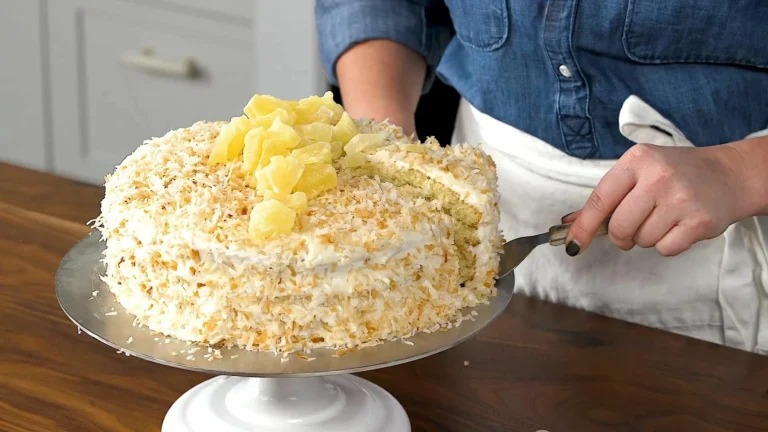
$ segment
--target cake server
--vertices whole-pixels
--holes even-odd
[[[500,259],[500,264],[498,277],[502,278],[514,270],[536,247],[547,243],[553,246],[564,245],[571,223],[552,226],[548,232],[536,235],[518,238],[510,241],[503,245],[503,253]],[[595,237],[604,235],[608,233],[608,226],[610,217],[601,224],[596,233]]]

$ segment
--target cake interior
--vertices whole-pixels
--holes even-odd
[[[430,178],[422,172],[412,169],[404,169],[391,165],[386,165],[368,162],[362,166],[352,169],[352,174],[373,177],[377,177],[381,180],[399,187],[402,192],[407,195],[421,197],[428,200],[437,200],[441,202],[443,211],[455,220],[454,239],[459,257],[461,282],[465,282],[471,279],[475,273],[475,256],[471,249],[479,244],[477,231],[481,218],[481,214],[477,209],[463,201],[457,193],[446,186]]]

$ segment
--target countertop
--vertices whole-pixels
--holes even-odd
[[[503,315],[473,339],[438,355],[399,366],[360,374],[393,394],[406,409],[414,431],[552,431],[747,431],[768,430],[768,358],[516,295]],[[78,335],[75,327],[60,310],[54,292],[54,272],[68,249],[90,230],[84,224],[96,216],[103,189],[0,163],[0,431],[18,432],[59,431],[158,431],[168,408],[181,394],[210,376],[170,368],[122,355],[84,334]]]

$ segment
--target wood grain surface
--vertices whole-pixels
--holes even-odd
[[[415,431],[550,431],[768,431],[768,358],[614,320],[516,295],[504,315],[472,340],[443,353],[405,365],[361,374],[391,392],[405,407]],[[185,391],[210,376],[173,369],[118,354],[84,334],[80,335],[60,310],[54,294],[54,273],[65,252],[89,230],[83,224],[97,215],[101,189],[0,163],[0,432],[67,431],[159,431],[166,410]]]

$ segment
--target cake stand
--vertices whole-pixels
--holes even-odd
[[[167,366],[219,375],[194,387],[179,398],[167,413],[162,426],[162,432],[228,432],[253,431],[308,432],[312,431],[397,432],[410,431],[410,424],[404,409],[394,397],[377,385],[351,374],[406,363],[443,351],[466,340],[494,320],[507,307],[512,295],[515,277],[512,273],[497,281],[498,295],[487,304],[473,308],[473,318],[447,331],[420,333],[404,341],[389,342],[337,356],[333,350],[314,350],[303,359],[293,354],[286,356],[234,348],[215,351],[161,335],[133,325],[134,318],[123,309],[99,277],[105,273],[101,257],[105,247],[97,232],[92,232],[77,243],[64,257],[56,274],[56,295],[63,311],[82,331],[123,353]]]

